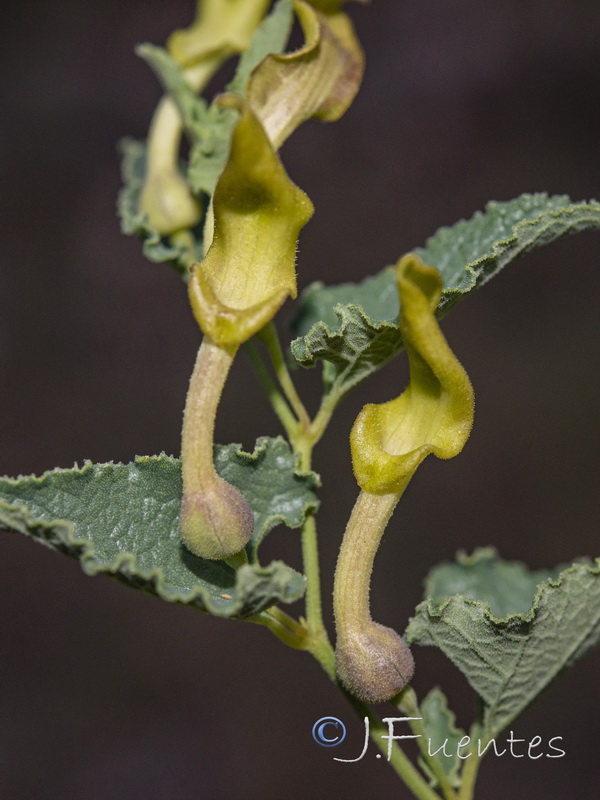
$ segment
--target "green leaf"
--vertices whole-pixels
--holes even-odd
[[[600,229],[600,204],[594,201],[574,203],[566,196],[551,196],[540,194],[527,194],[508,202],[492,202],[470,219],[439,230],[422,249],[415,250],[425,263],[439,269],[445,288],[436,314],[441,317],[468,294],[491,278],[516,257],[535,247],[547,244],[564,235],[590,229]],[[381,367],[403,347],[397,324],[399,306],[393,270],[386,268],[379,274],[360,283],[328,287],[315,283],[302,294],[298,313],[292,327],[299,336],[291,345],[292,355],[302,366],[313,367],[319,359],[329,363],[325,372],[326,388],[342,395],[361,380]]]
[[[291,352],[298,363],[305,367],[314,367],[319,359],[325,361],[324,378],[326,391],[337,390],[342,395],[378,369],[402,348],[402,338],[396,321],[399,313],[399,300],[394,268],[387,268],[375,276],[367,278],[359,284],[349,283],[327,288],[317,282],[302,293],[299,312],[294,322],[294,329],[302,335],[291,343]]]
[[[279,0],[273,10],[257,28],[253,36],[249,47],[241,56],[234,77],[227,87],[228,92],[245,95],[246,89],[251,73],[266,56],[270,54],[283,52],[289,38],[294,18],[294,10],[290,0]]]
[[[278,560],[264,567],[254,563],[242,566],[236,572],[224,562],[203,560],[190,553],[180,542],[178,519],[181,496],[181,472],[179,460],[162,455],[139,458],[131,464],[86,464],[82,469],[54,470],[43,475],[0,480],[0,526],[31,536],[54,549],[76,558],[88,574],[106,573],[129,585],[173,602],[188,604],[218,616],[244,618],[257,613],[277,602],[292,602],[303,595],[305,578]],[[283,439],[261,438],[252,454],[244,453],[236,444],[215,448],[215,462],[220,474],[244,493],[255,515],[252,549],[254,553],[267,532],[280,522],[298,528],[308,512],[316,508],[317,502],[313,490],[319,482],[315,473],[297,473],[292,454]]]
[[[527,614],[539,585],[549,578],[555,579],[570,565],[562,564],[551,570],[530,571],[522,562],[508,562],[501,559],[493,547],[477,548],[471,556],[462,551],[458,552],[456,563],[443,563],[432,569],[425,581],[425,595],[435,603],[440,604],[447,598],[458,594],[488,603],[492,614],[499,619],[514,614]]]
[[[186,270],[186,258],[190,257],[184,245],[175,245],[169,238],[163,237],[149,225],[147,214],[139,212],[139,201],[146,171],[146,146],[143,142],[127,138],[120,141],[119,148],[122,158],[121,167],[123,186],[119,194],[117,207],[121,222],[121,228],[124,233],[138,236],[143,241],[143,253],[150,260],[156,262],[168,262],[184,274]],[[202,233],[200,225],[195,231],[197,246],[197,258],[202,259]]]
[[[493,737],[510,724],[548,684],[600,640],[600,558],[594,563],[577,563],[560,573],[556,580],[549,578],[541,583],[526,613],[513,613],[501,618],[492,615],[488,599],[491,595],[503,607],[510,606],[507,589],[485,590],[485,599],[476,599],[460,594],[439,601],[429,598],[418,606],[406,632],[408,643],[438,646],[463,673],[483,701],[483,723],[486,736]],[[527,575],[516,565],[505,565],[487,549],[473,555],[469,563],[462,562],[461,569],[472,573],[468,581],[469,592],[484,584],[485,576],[506,576],[514,589],[519,572],[523,578],[523,588],[517,592],[516,604],[522,607],[524,594],[540,574]],[[440,590],[442,581],[434,575],[430,582]],[[498,564],[490,565],[493,558]]]
[[[427,695],[420,705],[423,726],[425,734],[429,741],[429,753],[435,753],[434,757],[442,768],[452,786],[457,789],[460,785],[460,776],[461,760],[458,756],[458,743],[465,736],[465,732],[456,726],[456,718],[453,712],[448,708],[447,699],[440,688],[434,687]],[[429,777],[432,787],[437,786],[437,781],[425,759],[420,754],[419,761],[421,766]]]
[[[534,248],[550,243],[566,234],[600,229],[600,202],[572,202],[567,195],[550,196],[545,193],[523,194],[517,199],[506,202],[489,202],[484,212],[477,212],[470,220],[457,222],[454,226],[441,228],[427,241],[425,249],[416,250],[425,262],[438,268],[443,277],[445,291],[438,311],[443,314],[470,292],[484,283],[517,257]]]
[[[314,491],[321,484],[318,475],[313,472],[300,472],[296,466],[297,459],[282,436],[274,438],[262,437],[258,440],[253,454],[241,452],[239,445],[217,446],[215,450],[215,468],[222,478],[239,489],[249,502],[255,517],[254,529],[248,548],[253,560],[266,534],[278,524],[283,524],[290,528],[300,528],[308,514],[317,510],[319,504]]]
[[[235,112],[222,110],[214,104],[209,106],[203,98],[197,95],[186,79],[182,71],[165,49],[149,44],[139,45],[136,51],[154,70],[166,91],[176,104],[182,119],[184,128],[191,144],[186,177],[190,187],[195,194],[204,193],[211,196],[219,176],[226,162],[229,151],[231,135],[237,116]]]

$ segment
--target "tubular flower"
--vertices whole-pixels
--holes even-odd
[[[188,29],[175,31],[169,39],[167,46],[171,56],[182,68],[186,80],[195,91],[200,91],[227,58],[246,49],[256,28],[269,4],[268,0],[198,0],[196,18]],[[169,96],[165,96],[158,105],[154,115],[148,138],[147,172],[140,198],[140,210],[147,214],[151,226],[162,235],[170,235],[195,226],[202,218],[203,208],[192,192],[179,168],[179,154],[182,132],[182,120],[175,103]]]
[[[361,491],[347,526],[337,565],[334,590],[334,604],[337,632],[336,667],[341,680],[355,696],[371,702],[382,702],[394,696],[410,682],[414,668],[412,654],[404,641],[395,631],[371,620],[369,604],[369,589],[374,557],[387,524],[400,497],[421,462],[430,452],[441,458],[450,458],[462,450],[471,430],[474,407],[474,396],[468,376],[451,351],[434,316],[442,291],[441,277],[436,270],[426,266],[413,254],[403,257],[397,267],[397,280],[401,303],[400,329],[409,360],[410,384],[398,398],[383,404],[365,406],[357,417],[350,436],[354,472]]]
[[[325,121],[334,121],[340,118],[350,105],[360,86],[364,69],[364,56],[350,20],[345,13],[322,13],[301,0],[296,0],[294,6],[305,36],[305,44],[293,53],[268,55],[253,73],[248,86],[248,101],[261,121],[275,149],[279,149],[288,136],[303,122],[312,117]]]
[[[313,206],[308,197],[289,179],[262,126],[247,103],[235,95],[224,95],[220,101],[221,107],[238,109],[241,115],[233,134],[229,159],[217,185],[214,196],[214,239],[203,262],[192,267],[189,288],[192,309],[201,328],[216,343],[229,346],[243,343],[268,323],[288,296],[295,297],[297,293],[295,267],[296,245],[299,231],[313,214]]]
[[[182,443],[183,495],[180,520],[183,541],[190,550],[201,557],[214,559],[227,558],[240,551],[250,538],[253,526],[252,512],[241,494],[216,474],[212,453],[215,416],[226,377],[238,347],[268,323],[288,296],[296,297],[295,254],[299,231],[313,213],[313,206],[307,196],[290,181],[262,126],[248,105],[238,96],[226,95],[219,100],[223,107],[237,109],[241,115],[233,134],[229,159],[217,185],[214,196],[214,238],[205,258],[190,269],[189,293],[193,312],[205,335],[191,380],[184,416]]]

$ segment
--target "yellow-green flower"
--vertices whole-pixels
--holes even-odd
[[[233,134],[229,159],[215,189],[213,205],[214,213],[214,238],[203,262],[192,267],[189,285],[190,301],[196,318],[203,332],[220,345],[232,346],[243,343],[269,322],[288,296],[295,297],[297,293],[295,266],[296,247],[299,231],[313,214],[313,206],[308,197],[289,179],[264,129],[248,104],[235,95],[225,95],[220,100],[221,107],[239,109],[240,117]]]
[[[370,578],[376,552],[388,522],[401,495],[421,462],[430,452],[441,458],[450,458],[461,451],[469,435],[473,421],[474,397],[468,376],[450,349],[436,321],[435,312],[442,292],[442,280],[437,270],[427,267],[416,255],[407,255],[397,265],[397,281],[401,304],[400,328],[410,365],[410,385],[399,397],[386,403],[366,405],[360,413],[350,434],[354,472],[361,491],[347,526],[339,556],[334,585],[334,605],[337,632],[336,669],[343,683],[357,697],[372,702],[388,700],[402,690],[412,678],[414,664],[411,652],[402,638],[393,630],[372,620],[369,605]]]
[[[397,280],[401,303],[400,328],[410,365],[410,384],[400,396],[386,403],[366,405],[359,414],[351,432],[351,445],[354,473],[361,488],[372,493],[379,494],[401,491],[424,458],[430,453],[445,459],[457,455],[466,443],[473,422],[474,396],[468,376],[450,349],[433,315],[441,297],[442,283],[438,270],[425,266],[415,255],[407,255],[397,265]]]

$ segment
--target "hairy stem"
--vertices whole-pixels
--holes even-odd
[[[466,759],[461,775],[461,786],[458,795],[458,800],[473,800],[476,782],[480,765],[482,759],[479,755],[476,748],[471,750],[472,754],[471,757]],[[471,740],[472,744],[481,737],[481,728],[476,722],[472,727],[470,731]]]
[[[305,520],[302,531],[302,548],[304,572],[307,580],[306,599],[306,606],[307,626],[309,637],[307,647],[319,661],[329,676],[335,680],[335,663],[333,649],[323,622],[322,611],[319,558],[316,522],[312,515]]]
[[[280,421],[290,440],[295,436],[298,426],[297,420],[292,413],[285,399],[273,381],[256,347],[252,341],[248,341],[245,346],[253,367],[264,389],[268,399],[276,415]]]
[[[400,635],[392,629],[376,622],[371,617],[369,600],[371,575],[375,555],[385,528],[402,493],[375,494],[362,490],[356,502],[347,526],[338,558],[334,583],[334,612],[337,632],[336,651],[336,670],[345,686],[358,698],[371,702],[384,702],[400,692],[412,678],[414,663],[410,650]]]
[[[310,418],[298,394],[287,367],[275,325],[273,322],[269,322],[258,334],[268,350],[277,378],[288,401],[302,427],[308,429],[311,423]]]
[[[458,796],[448,780],[447,776],[438,760],[434,757],[430,756],[426,741],[426,735],[422,720],[422,714],[420,710],[415,691],[410,687],[406,687],[396,700],[395,703],[401,712],[412,718],[409,724],[414,734],[420,737],[417,741],[422,756],[432,771],[437,780],[445,800],[458,800]]]
[[[339,393],[332,390],[324,396],[320,407],[310,426],[310,439],[312,447],[316,445],[323,435],[341,398]]]
[[[389,764],[418,800],[440,800],[439,796],[428,784],[410,760],[396,740],[391,741],[391,756]],[[371,707],[356,698],[341,686],[340,688],[355,711],[360,718],[368,717],[370,738],[379,749],[386,759],[388,755],[388,743],[387,738],[381,738],[388,735],[388,729],[375,713]]]
[[[344,635],[348,628],[361,627],[371,622],[369,602],[370,582],[375,556],[387,524],[399,499],[397,494],[375,495],[361,491],[349,519],[338,557],[334,590],[334,611],[339,635]]]
[[[276,606],[270,608],[253,617],[249,618],[249,621],[265,626],[281,641],[288,646],[294,649],[306,649],[307,631],[306,627],[294,619],[281,609]]]

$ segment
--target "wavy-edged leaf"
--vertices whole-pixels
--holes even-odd
[[[484,703],[483,722],[486,736],[493,737],[511,723],[559,674],[587,652],[600,638],[600,558],[594,563],[577,563],[561,572],[556,580],[550,578],[541,583],[527,612],[508,615],[502,618],[493,615],[486,597],[485,601],[459,594],[437,602],[429,598],[418,606],[406,632],[407,640],[412,644],[431,645],[439,647],[463,673]],[[490,552],[485,550],[473,556],[468,569],[490,575]],[[519,570],[509,563],[507,573],[514,585]],[[538,576],[533,577],[521,572],[525,591]],[[498,563],[494,571],[498,576],[506,571],[496,555]],[[469,591],[483,580],[470,580]],[[498,590],[497,596],[506,600],[504,590]]]
[[[425,596],[440,605],[447,597],[460,594],[473,599],[489,603],[491,613],[498,618],[503,618],[512,614],[527,614],[531,607],[533,598],[539,585],[549,578],[556,579],[562,571],[568,568],[570,564],[561,564],[550,570],[530,570],[524,563],[516,561],[509,562],[501,559],[494,547],[478,548],[470,555],[461,550],[457,553],[455,562],[439,564],[431,570],[425,581]]]
[[[378,274],[367,278],[358,284],[348,283],[333,287],[326,287],[320,283],[311,284],[301,295],[299,311],[293,323],[295,331],[301,335],[291,343],[291,352],[296,361],[304,367],[314,367],[320,359],[324,362],[324,378],[326,391],[330,391],[335,383],[342,395],[381,367],[402,348],[402,338],[396,321],[399,314],[399,299],[394,268],[388,267]]]
[[[428,752],[432,753],[446,775],[451,785],[455,788],[460,787],[460,779],[459,774],[462,764],[461,760],[458,755],[458,743],[465,736],[465,732],[456,726],[456,718],[453,712],[449,709],[446,696],[438,686],[431,690],[420,704],[424,733],[428,740]],[[426,760],[420,754],[419,759],[420,767],[429,775],[431,786],[436,787],[438,783]]]
[[[461,300],[492,277],[518,256],[533,248],[547,244],[566,234],[600,228],[600,203],[594,201],[574,203],[566,196],[551,196],[540,194],[526,194],[509,202],[492,202],[470,219],[440,230],[428,240],[425,248],[415,250],[425,263],[438,269],[442,274],[444,289],[436,314],[442,316]],[[338,392],[343,394],[364,378],[381,367],[403,347],[396,321],[400,312],[393,269],[387,268],[380,273],[357,284],[348,283],[332,287],[314,284],[303,293],[293,327],[299,337],[291,343],[292,355],[302,366],[313,367],[319,359],[330,363],[324,373],[328,389],[334,383]]]
[[[471,219],[461,221],[450,227],[440,228],[427,242],[425,248],[416,250],[425,262],[438,268],[443,277],[445,291],[438,312],[443,314],[464,296],[487,281],[514,259],[534,248],[548,244],[565,235],[592,229],[600,229],[600,202],[573,202],[567,195],[551,196],[545,193],[523,194],[517,199],[506,202],[488,202],[484,212],[477,212]]]
[[[321,485],[317,473],[299,471],[296,465],[297,458],[283,438],[260,437],[252,454],[241,451],[238,445],[216,446],[215,451],[215,466],[218,473],[223,479],[240,490],[250,504],[255,518],[255,525],[248,549],[252,558],[256,557],[257,551],[266,534],[277,525],[283,524],[290,528],[300,528],[308,514],[317,510],[319,504],[314,491]]]
[[[162,455],[139,458],[129,464],[86,464],[82,469],[54,470],[43,475],[0,480],[0,526],[29,535],[56,550],[76,558],[88,574],[106,573],[131,586],[156,595],[168,601],[188,604],[218,616],[243,618],[258,613],[276,602],[292,602],[304,594],[304,578],[282,562],[274,562],[265,567],[252,563],[233,570],[225,562],[203,560],[190,553],[181,543],[178,520],[181,497],[181,470],[179,460]],[[261,438],[252,454],[245,453],[236,445],[215,447],[215,461],[220,474],[244,493],[255,514],[255,525],[251,547],[253,554],[267,532],[280,522],[294,528],[301,525],[305,515],[316,508],[317,502],[313,490],[319,484],[315,473],[301,473],[296,470],[293,456],[283,439]]]

